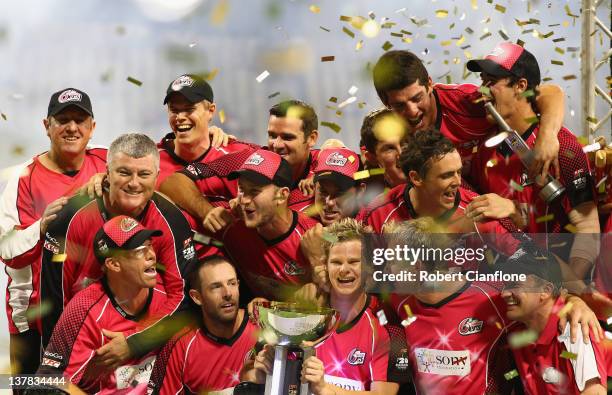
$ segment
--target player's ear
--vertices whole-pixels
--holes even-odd
[[[197,290],[193,289],[190,289],[189,292],[188,291],[190,297],[193,301],[195,303],[199,306],[203,305],[202,304],[202,299],[200,294]]]
[[[410,170],[408,174],[408,178],[412,185],[417,186],[421,186],[423,182],[423,181],[421,177],[418,173],[417,171],[411,170]]]
[[[110,257],[105,259],[104,266],[106,269],[108,273],[110,271],[115,272],[119,272],[120,270],[120,265],[118,260],[112,257]]]
[[[277,202],[278,205],[282,204],[283,201],[287,201],[290,193],[290,191],[288,187],[281,187],[277,189],[277,194],[276,198]]]

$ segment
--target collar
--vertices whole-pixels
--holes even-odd
[[[430,308],[437,308],[435,309],[442,307],[458,297],[464,292],[471,286],[471,282],[467,281],[466,282],[463,287],[462,287],[457,291],[438,302],[434,304],[429,304],[416,299],[418,303],[425,307]]]
[[[243,315],[243,319],[239,328],[235,334],[232,337],[228,338],[219,337],[209,332],[204,323],[201,328],[202,330],[202,334],[211,340],[217,343],[228,346],[232,346],[241,336],[245,329],[247,325],[249,317],[246,311]]]
[[[262,237],[262,238],[268,247],[272,246],[282,241],[288,237],[294,230],[296,227],[298,223],[298,214],[296,211],[292,210],[292,223],[288,231],[281,235],[273,239],[268,240]]]
[[[97,206],[98,206],[99,210],[104,222],[108,221],[114,217],[107,209],[104,203],[104,198],[100,196],[95,198]],[[134,218],[139,222],[142,223],[142,220],[146,214],[153,198],[153,196],[146,204],[141,214]]]
[[[536,345],[541,346],[547,346],[554,343],[553,342],[558,335],[558,326],[559,318],[557,312],[566,304],[560,299],[562,298],[557,298],[550,315],[547,323],[536,342]]]
[[[309,150],[309,153],[308,160],[304,169],[303,173],[299,176],[297,180],[294,181],[290,188],[292,190],[297,188],[301,180],[308,178],[310,171],[310,170],[312,163],[312,150]]]
[[[138,321],[144,317],[148,311],[150,305],[152,300],[154,290],[150,288],[148,290],[148,295],[145,304],[141,310],[137,314],[133,315],[126,312],[118,303],[107,282],[106,275],[100,280],[102,285],[105,292],[109,298],[114,308],[120,313],[122,317],[128,320],[134,321]]]
[[[441,223],[448,221],[455,212],[460,204],[461,198],[461,191],[462,190],[458,189],[455,200],[453,208],[448,210],[439,216],[435,218],[435,221]],[[403,195],[404,202],[410,214],[413,219],[419,218],[419,216],[411,202],[410,198],[409,191],[412,187],[410,184],[406,184]]]
[[[175,136],[173,132],[170,132],[163,138],[161,144],[160,143],[161,148],[165,150],[172,159],[176,162],[184,166],[186,166],[192,163],[197,163],[202,161],[210,151],[211,145],[204,151],[205,152],[193,161],[189,162],[185,160],[176,154],[174,150],[175,148],[174,142]]]
[[[503,156],[505,157],[509,157],[513,155],[514,153],[506,141],[504,140],[497,148],[497,152]],[[530,126],[521,136],[523,140],[527,141],[528,139],[535,130],[539,125],[540,124],[536,122],[531,125]]]
[[[338,334],[345,332],[349,330],[357,324],[363,315],[370,305],[371,301],[371,297],[368,293],[366,299],[363,309],[359,312],[355,318],[348,323],[345,324],[339,327],[336,331],[337,335]]]

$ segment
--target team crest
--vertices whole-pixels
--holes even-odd
[[[184,87],[193,85],[194,81],[191,77],[190,77],[186,75],[179,77],[173,81],[172,86],[172,90],[176,91],[180,90]]]
[[[328,157],[326,161],[326,165],[344,167],[348,159],[341,154],[340,153],[334,152]]]
[[[303,275],[305,272],[304,268],[301,267],[296,261],[290,260],[285,263],[283,270],[287,275],[296,276]]]
[[[347,362],[351,365],[363,365],[365,361],[365,359],[366,353],[361,351],[357,348],[354,348],[349,354],[347,358]]]
[[[264,160],[264,159],[260,154],[256,153],[249,157],[245,163],[245,165],[250,165],[257,166],[261,164]]]
[[[124,232],[129,232],[135,228],[136,228],[138,224],[136,220],[132,218],[126,217],[121,220],[120,225],[120,229]]]
[[[487,56],[496,57],[503,56],[504,52],[503,48],[499,47],[495,47],[491,53]]]
[[[74,90],[70,89],[63,92],[59,95],[58,100],[59,103],[63,103],[67,102],[74,101],[80,102],[82,98],[82,95],[78,92]]]
[[[472,317],[468,317],[461,321],[458,328],[460,334],[464,336],[475,334],[481,332],[483,328],[484,322]]]

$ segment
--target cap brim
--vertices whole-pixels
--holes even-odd
[[[326,171],[314,175],[314,181],[315,183],[322,180],[328,180],[336,184],[341,191],[345,191],[356,185],[355,180],[345,175],[336,172],[330,171]]]
[[[71,106],[77,107],[78,108],[82,110],[88,114],[93,117],[93,114],[91,110],[82,105],[77,103],[67,102],[68,103],[61,104],[57,106],[53,112],[48,114],[48,116],[53,116],[59,113],[65,109]]]
[[[484,72],[490,75],[498,77],[505,77],[513,75],[510,71],[505,69],[500,65],[496,63],[489,59],[481,59],[477,60],[472,60],[468,61],[466,65],[468,70],[475,72]]]
[[[144,229],[137,233],[125,242],[120,248],[123,250],[131,250],[139,247],[143,245],[145,241],[157,236],[160,236],[164,233],[160,230]]]
[[[190,94],[186,92],[180,91],[176,91],[172,90],[166,94],[163,104],[166,105],[169,100],[170,100],[171,96],[175,94],[179,94],[186,98],[190,103],[194,104],[207,99],[197,94]]]
[[[240,170],[234,171],[228,174],[227,179],[232,180],[242,177],[246,178],[258,184],[265,185],[274,183],[272,182],[274,181],[261,174],[249,169]]]

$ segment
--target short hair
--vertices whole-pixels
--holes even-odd
[[[428,171],[434,161],[439,159],[445,155],[456,150],[452,142],[443,135],[437,129],[429,129],[414,134],[407,139],[402,146],[399,162],[403,172],[407,178],[410,171],[415,171],[419,174],[421,178],[425,178]]]
[[[288,100],[275,104],[269,111],[269,115],[279,117],[287,117],[288,115],[299,119],[303,121],[302,130],[304,134],[304,138],[308,138],[313,131],[318,129],[318,118],[316,113],[312,106],[302,101],[291,99],[293,100]]]
[[[151,138],[144,134],[138,133],[129,133],[118,136],[111,144],[107,156],[107,164],[109,168],[115,155],[119,153],[122,153],[132,158],[142,158],[152,154],[154,160],[156,169],[159,170],[160,166],[160,155],[156,143]]]
[[[378,95],[382,102],[387,106],[387,94],[389,91],[400,90],[418,81],[420,85],[427,86],[429,81],[429,74],[421,61],[414,53],[404,50],[396,50],[387,52],[380,57],[373,69],[373,82]]]
[[[374,128],[377,122],[386,116],[393,114],[393,111],[388,108],[384,107],[369,112],[364,118],[362,124],[360,134],[360,146],[365,146],[366,150],[374,155],[376,148],[376,146],[379,141],[376,136],[374,132]]]
[[[208,266],[213,266],[219,264],[226,263],[230,265],[236,271],[235,267],[229,259],[220,255],[213,255],[205,257],[199,260],[192,271],[188,274],[187,279],[188,284],[188,289],[193,289],[199,292],[201,288],[201,283],[200,272],[203,267]]]
[[[363,225],[360,221],[350,217],[344,218],[326,227],[324,231],[328,236],[323,240],[323,246],[325,254],[325,262],[329,256],[329,252],[332,247],[340,243],[355,240],[362,240],[365,235],[373,233],[372,227]]]

